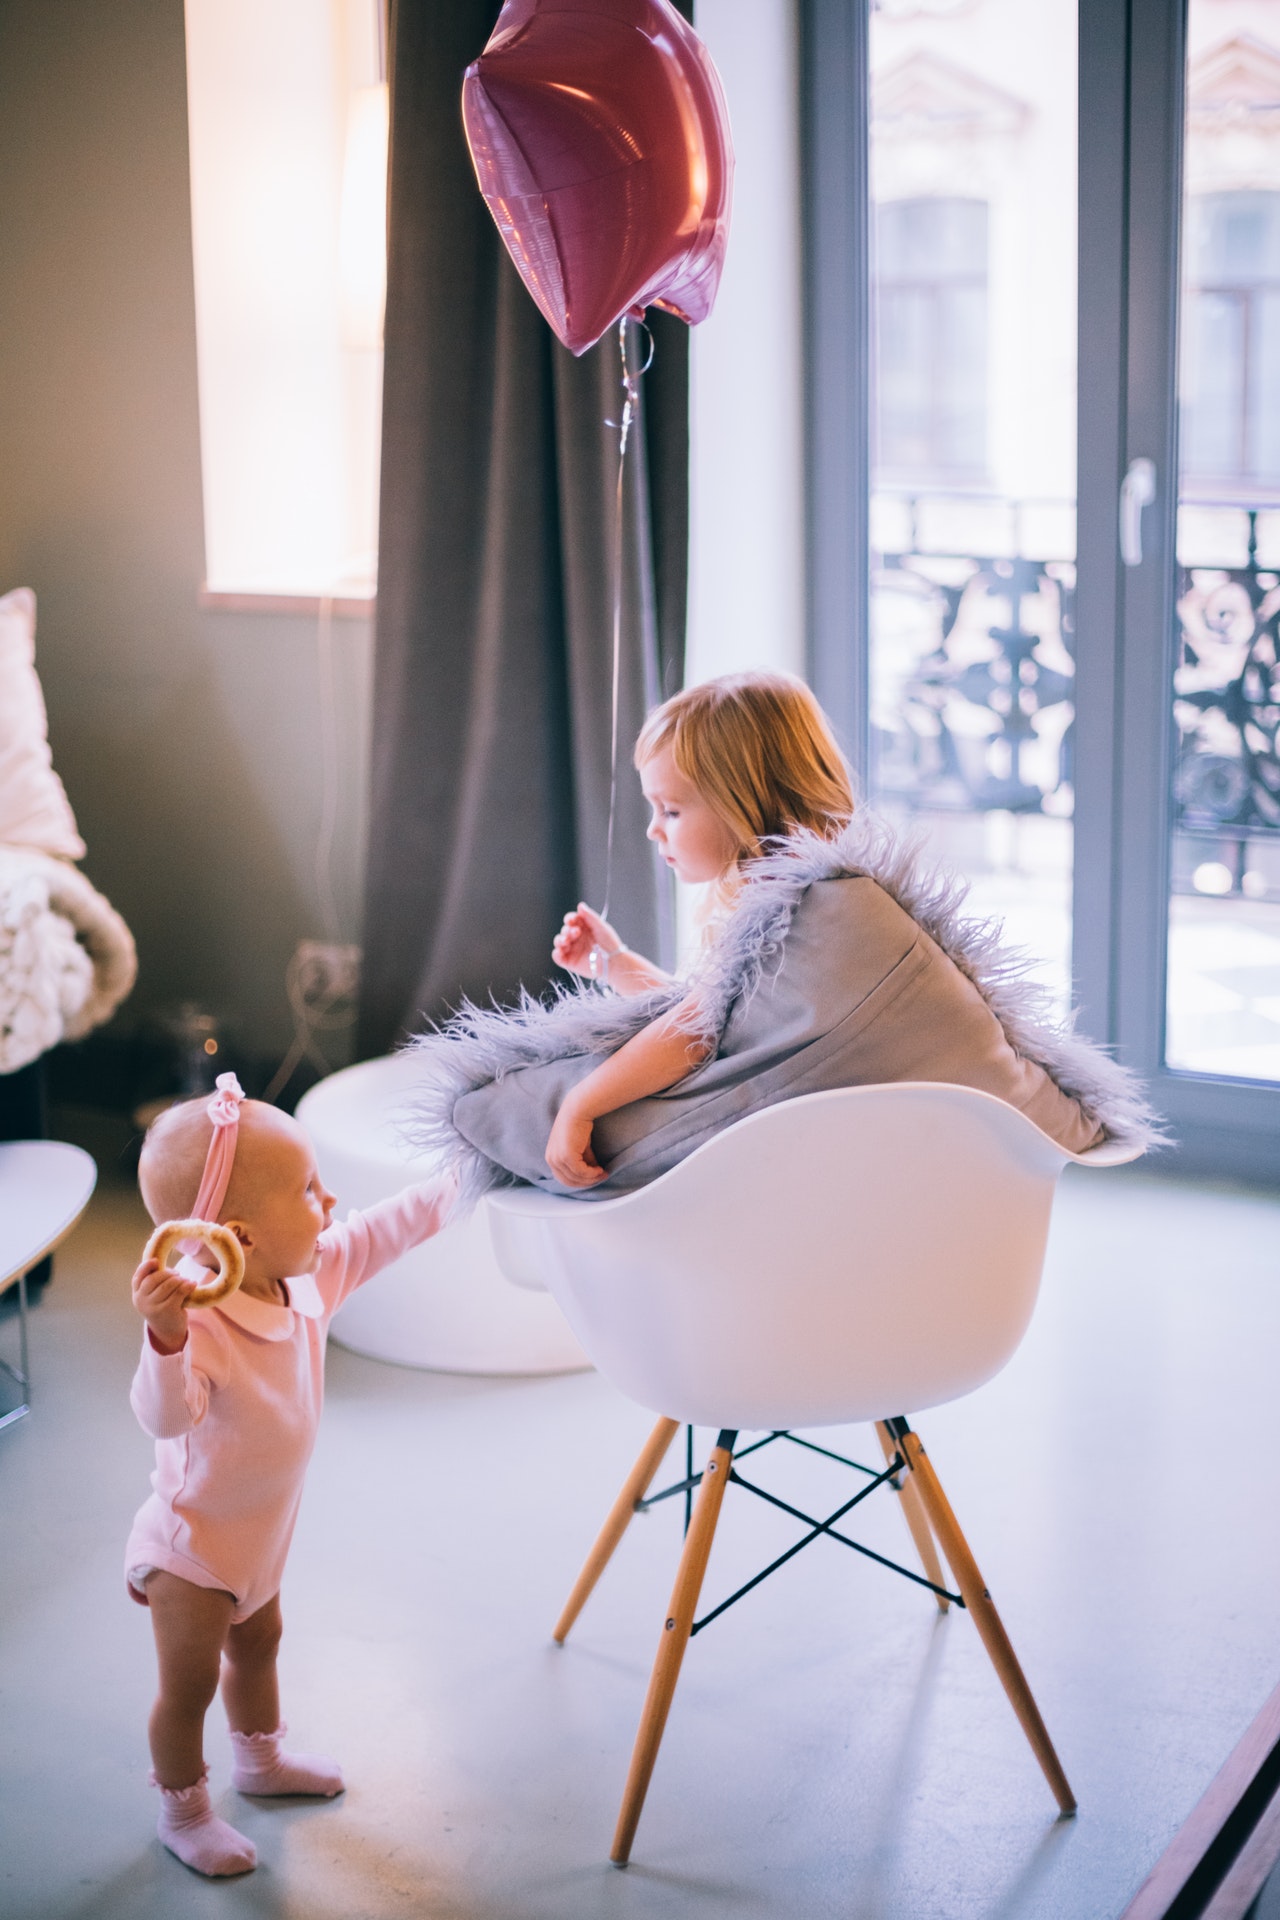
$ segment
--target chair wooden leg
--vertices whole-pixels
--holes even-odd
[[[901,1476],[897,1489],[902,1511],[927,1578],[936,1587],[944,1586],[944,1575],[928,1519],[912,1474],[908,1471]],[[886,1423],[877,1421],[876,1429],[888,1464],[897,1456],[897,1446]],[[940,1612],[949,1612],[950,1601],[943,1592],[935,1595]]]
[[[731,1465],[736,1433],[722,1430],[704,1471],[685,1541],[637,1735],[610,1857],[615,1866],[627,1863],[690,1634]]]
[[[1002,1684],[1063,1814],[1074,1813],[1077,1804],[1040,1714],[981,1575],[920,1440],[903,1420],[895,1420],[889,1428],[910,1468],[928,1518]]]
[[[631,1521],[638,1501],[644,1497],[681,1423],[663,1417],[658,1421],[620,1492],[588,1557],[553,1631],[554,1642],[562,1644]]]

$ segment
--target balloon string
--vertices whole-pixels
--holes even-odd
[[[653,364],[655,345],[653,336],[643,321],[639,322],[648,342],[648,352],[643,364],[633,371],[627,354],[627,315],[619,321],[618,337],[624,405],[619,423],[606,420],[606,425],[619,427],[619,448],[615,497],[613,558],[613,598],[610,791],[607,837],[604,901],[600,917],[608,919],[612,887],[614,842],[618,790],[622,604],[623,596],[623,513],[625,464],[631,427],[639,408],[639,381]]]

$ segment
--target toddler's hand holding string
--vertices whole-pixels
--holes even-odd
[[[609,924],[583,901],[567,913],[553,942],[552,955],[554,962],[568,971],[587,977],[601,977],[615,955],[622,951],[621,939]]]
[[[146,1323],[152,1345],[160,1353],[168,1355],[181,1351],[187,1339],[186,1310],[197,1283],[163,1266],[154,1258],[147,1258],[137,1267],[132,1280],[132,1297],[134,1306]]]
[[[586,978],[596,980],[625,996],[635,995],[669,983],[670,976],[641,956],[626,948],[615,929],[585,902],[581,902],[567,914],[553,943],[552,958],[557,965]]]

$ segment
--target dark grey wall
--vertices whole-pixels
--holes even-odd
[[[0,10],[0,591],[27,584],[39,595],[38,663],[48,699],[54,755],[90,850],[84,869],[131,923],[140,947],[141,977],[125,1023],[177,999],[192,997],[240,1020],[246,1046],[265,1055],[285,1049],[291,1030],[282,977],[296,939],[321,933],[312,864],[321,802],[315,624],[295,617],[201,614],[196,603],[203,562],[182,0],[5,0]],[[336,890],[346,939],[357,935],[371,641],[366,623],[335,622],[342,805],[335,855]]]

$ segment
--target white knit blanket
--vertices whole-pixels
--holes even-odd
[[[107,1019],[131,988],[136,974],[136,954],[130,930],[108,902],[71,863],[27,847],[0,846],[0,1075],[18,1070],[64,1039],[77,1039]]]

